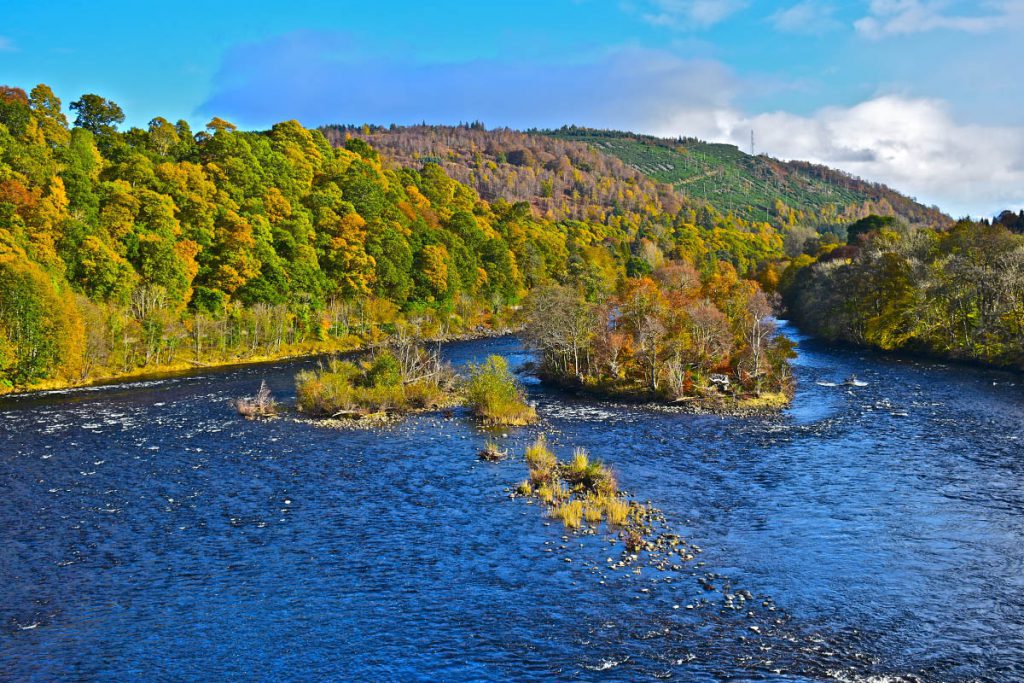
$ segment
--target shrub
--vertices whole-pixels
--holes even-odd
[[[363,376],[362,380],[366,387],[392,387],[403,383],[402,369],[398,361],[390,351],[384,351],[376,356],[372,363]]]
[[[507,361],[499,356],[491,355],[484,363],[471,365],[469,369],[470,375],[466,385],[466,393],[467,403],[475,415],[487,425],[496,425],[520,426],[534,422],[537,418],[536,411],[525,402],[524,392],[509,369]]]
[[[438,407],[450,403],[453,397],[440,382],[448,375],[440,368],[429,376],[407,381],[403,376],[401,365],[392,353],[385,352],[378,355],[369,365],[362,368],[349,361],[331,361],[327,368],[300,372],[296,377],[298,407],[305,413],[316,416],[338,417],[343,416],[356,418],[379,413],[391,413]]]

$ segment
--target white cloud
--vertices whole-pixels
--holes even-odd
[[[784,9],[778,11],[768,18],[777,30],[792,33],[815,34],[823,33],[841,28],[842,24],[835,18],[836,6],[830,3],[817,0],[803,0],[803,1]]]
[[[860,34],[872,39],[879,39],[890,36],[920,33],[936,30],[952,30],[979,34],[1024,26],[1024,0],[987,0],[976,3],[955,3],[950,0],[871,0],[868,15],[855,22],[854,26]],[[973,12],[962,10],[971,8],[981,9]],[[961,8],[960,4],[967,4],[968,8]]]
[[[701,127],[700,135],[746,147],[751,130],[755,130],[760,150],[778,158],[807,160],[839,168],[869,180],[886,183],[929,204],[935,203],[955,215],[987,215],[1007,207],[1024,207],[1024,128],[968,125],[954,121],[944,101],[883,96],[849,107],[827,107],[807,117],[780,111],[750,116],[731,109],[685,113],[676,117],[671,135]]]
[[[10,38],[4,36],[0,36],[0,52],[14,52],[18,50]]]
[[[683,29],[707,28],[716,24],[748,6],[750,0],[651,0],[647,7],[641,10],[643,18],[650,23],[657,25]]]

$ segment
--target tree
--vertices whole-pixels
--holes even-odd
[[[125,119],[125,115],[121,107],[112,101],[94,94],[85,94],[78,100],[72,103],[69,108],[78,113],[74,125],[90,131],[99,138],[108,137],[116,132],[116,126],[122,123]]]
[[[880,230],[891,227],[897,224],[896,218],[889,216],[880,216],[872,214],[853,223],[847,229],[847,242],[851,244],[856,244],[863,241],[868,236]]]
[[[38,84],[31,92],[29,98],[29,104],[38,122],[44,138],[51,147],[66,147],[70,141],[70,136],[67,119],[62,110],[62,103],[49,87],[43,84]]]
[[[71,379],[76,377],[81,369],[84,343],[84,329],[73,299],[66,294],[62,296],[42,269],[30,263],[5,257],[0,259],[0,332],[0,343],[7,371],[6,377],[0,377],[0,382],[17,385],[56,376]]]

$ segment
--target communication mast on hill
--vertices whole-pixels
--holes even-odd
[[[752,128],[751,135],[750,152],[751,156],[756,156],[755,151],[756,151],[755,144],[755,134]]]

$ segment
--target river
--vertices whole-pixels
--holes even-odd
[[[800,344],[795,402],[782,416],[744,419],[689,415],[570,397],[529,383],[543,423],[495,437],[518,456],[493,465],[475,457],[487,437],[463,415],[418,415],[395,427],[339,431],[287,419],[249,423],[236,417],[228,399],[253,392],[264,377],[279,399],[293,400],[292,375],[312,359],[165,380],[13,398],[0,401],[0,678],[14,680],[422,680],[1017,681],[1024,677],[1024,378],[1017,374],[915,361],[824,345],[783,326]],[[526,499],[510,499],[508,489],[526,476],[522,448],[542,430],[563,458],[578,444],[613,467],[624,489],[664,511],[668,526],[704,551],[675,570],[609,568],[623,552],[614,534],[572,535]],[[447,345],[443,352],[456,365],[499,352],[519,364],[529,358],[513,337]],[[867,387],[829,386],[855,373]]]

